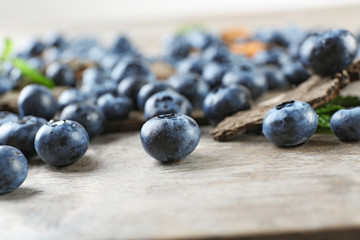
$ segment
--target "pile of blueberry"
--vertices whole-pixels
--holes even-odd
[[[14,56],[24,59],[33,68],[42,73],[57,85],[69,87],[56,99],[48,88],[35,84],[28,85],[22,89],[18,99],[18,107],[19,115],[7,112],[0,112],[0,193],[10,192],[19,186],[25,179],[27,172],[27,158],[37,155],[45,162],[57,167],[67,166],[79,160],[85,153],[91,140],[103,132],[106,121],[115,121],[127,118],[130,111],[143,111],[146,122],[142,127],[140,136],[144,149],[154,158],[165,163],[177,162],[192,152],[196,147],[200,139],[200,130],[196,122],[190,117],[194,109],[201,109],[210,123],[216,124],[236,112],[250,108],[253,101],[269,89],[288,88],[302,83],[312,74],[327,76],[340,71],[350,65],[357,53],[357,39],[347,30],[333,30],[320,33],[312,33],[299,28],[293,27],[273,30],[265,29],[257,31],[253,36],[233,40],[240,44],[252,41],[262,41],[267,48],[258,52],[252,57],[232,53],[229,49],[228,43],[216,35],[206,31],[196,29],[184,34],[174,34],[164,40],[162,56],[151,58],[142,55],[125,35],[117,36],[109,47],[105,47],[92,37],[84,37],[70,40],[57,33],[52,33],[43,40],[33,39]],[[263,133],[271,141],[280,146],[293,146],[302,143],[315,132],[317,125],[317,117],[314,111],[308,104],[297,101],[288,101],[277,106],[269,112],[264,120]],[[359,115],[359,110],[348,110],[334,115],[332,127],[335,134],[343,140],[359,140],[359,135],[350,130],[357,124],[353,117]],[[19,87],[24,79],[22,71],[5,61],[0,78],[0,94]],[[175,74],[164,80],[158,80],[150,68],[151,64],[158,61],[164,62],[176,70]],[[348,129],[344,130],[342,121],[353,122]],[[343,116],[350,116],[348,121]]]

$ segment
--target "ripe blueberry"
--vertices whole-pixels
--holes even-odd
[[[360,107],[356,107],[354,108],[346,109],[342,109],[334,113],[330,121],[330,127],[332,131],[340,140],[345,141],[356,141],[360,140],[360,125],[359,121],[360,117]]]
[[[89,143],[89,137],[85,129],[78,123],[74,121],[68,120],[51,120],[40,128],[35,137],[35,148],[37,153],[42,160],[47,163],[54,166],[61,167],[69,165],[74,163],[80,159],[85,153],[88,147]]]
[[[304,142],[313,135],[316,130],[318,123],[318,117],[313,108],[307,103],[299,101],[293,100],[284,102],[276,106],[267,113],[263,121],[262,130],[266,138],[273,143],[281,147],[295,146],[300,144]]]
[[[28,164],[27,160],[23,154],[17,149],[11,146],[3,145],[0,148],[0,194],[8,193],[13,191],[19,187],[23,183],[27,176],[28,170]]]
[[[164,163],[173,163],[182,159],[194,151],[200,139],[200,129],[196,122],[190,117],[180,114],[167,114],[163,115],[160,115],[149,120],[145,123],[141,129],[140,137],[144,150],[151,156],[157,160]]]
[[[312,73],[324,76],[331,75],[341,71],[351,64],[356,55],[358,47],[358,43],[356,37],[347,30],[339,29],[336,29],[322,33],[315,33],[309,36],[304,40],[299,49],[299,55],[300,59],[306,68],[307,67]]]

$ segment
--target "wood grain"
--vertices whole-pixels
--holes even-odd
[[[360,166],[358,158],[360,147],[358,143],[351,144],[338,141],[333,135],[317,135],[301,146],[294,148],[278,148],[266,141],[263,136],[247,134],[235,141],[222,143],[212,140],[208,134],[209,128],[202,128],[202,136],[199,146],[191,155],[177,165],[163,165],[150,158],[142,149],[138,132],[104,135],[94,141],[83,159],[72,166],[61,169],[52,168],[36,159],[31,160],[29,175],[23,186],[14,192],[0,197],[0,226],[2,239],[21,239],[24,235],[28,239],[141,239],[225,237],[238,237],[260,239],[264,237],[285,235],[305,236],[324,231],[341,231],[350,227],[359,230],[360,224]]]

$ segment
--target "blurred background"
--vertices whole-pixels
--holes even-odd
[[[298,0],[294,1],[280,0],[269,1],[265,0],[227,0],[217,1],[213,0],[201,1],[187,0],[177,1],[155,0],[104,0],[100,1],[94,0],[0,0],[0,7],[1,11],[0,18],[0,37],[8,36],[14,39],[16,43],[31,35],[42,36],[48,32],[54,30],[63,32],[70,36],[75,35],[94,34],[104,41],[108,41],[115,33],[125,33],[131,37],[137,45],[144,48],[149,52],[157,52],[161,36],[172,31],[176,31],[181,25],[195,22],[204,24],[214,31],[218,31],[228,27],[243,26],[251,29],[261,27],[282,26],[288,24],[295,24],[306,27],[312,26],[324,27],[328,26],[349,28],[356,31],[359,18],[360,1],[356,0]],[[326,14],[319,16],[318,12],[326,10]],[[345,21],[348,26],[343,26]]]

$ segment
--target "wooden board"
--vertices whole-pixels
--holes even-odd
[[[260,135],[246,134],[231,142],[218,143],[209,136],[210,127],[202,127],[202,136],[199,146],[191,155],[177,165],[162,165],[149,157],[142,149],[138,132],[109,133],[94,140],[84,158],[72,166],[61,169],[49,167],[36,158],[30,162],[29,176],[22,186],[12,193],[0,196],[0,239],[122,239],[215,238],[260,239],[360,239],[360,180],[359,143],[342,143],[332,135],[315,134],[306,144],[293,148],[277,148]],[[207,22],[214,30],[241,24],[253,28],[267,25],[278,26],[290,21],[305,26],[333,26],[357,29],[360,7],[351,7],[331,10],[291,13],[232,16],[226,15],[209,17]],[[67,24],[70,34],[94,31],[101,36],[108,36],[116,30],[127,31],[142,46],[151,52],[156,52],[160,36],[182,24],[182,19],[165,22],[131,23],[100,22],[96,26]],[[33,29],[18,25],[16,36],[27,36]],[[39,32],[49,31],[44,24],[35,26]],[[347,90],[358,94],[360,85]]]
[[[84,158],[74,165],[63,169],[56,169],[48,166],[37,160],[31,161],[29,175],[23,186],[14,192],[0,197],[0,226],[2,239],[46,239],[121,239],[135,238],[139,239],[225,237],[253,237],[259,240],[263,236],[294,234],[295,238],[309,236],[314,232],[335,231],[342,233],[344,229],[353,228],[352,233],[358,233],[360,226],[360,170],[359,157],[360,145],[339,142],[333,135],[317,135],[301,146],[294,148],[277,148],[260,135],[246,135],[233,142],[220,143],[211,139],[208,133],[210,129],[205,127],[202,131],[202,137],[198,148],[188,157],[178,164],[172,165],[163,165],[150,158],[142,149],[138,132],[105,135],[95,140]]]

